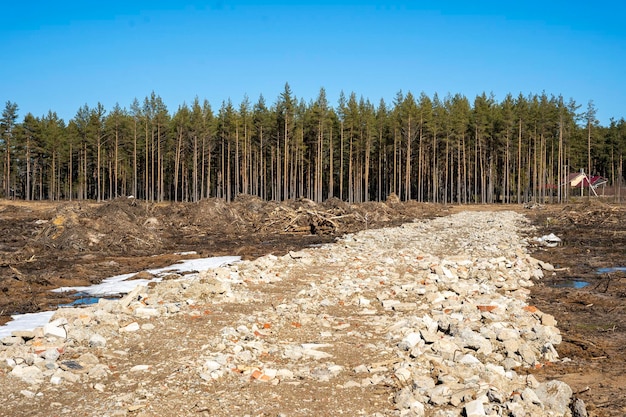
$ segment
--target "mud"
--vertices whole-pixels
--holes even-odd
[[[228,204],[220,200],[207,200],[197,204],[152,204],[124,199],[103,203],[69,202],[61,203],[0,201],[0,324],[7,321],[11,314],[47,310],[72,301],[72,295],[52,293],[51,288],[99,283],[105,277],[169,265],[183,258],[235,255],[250,259],[270,253],[278,255],[294,250],[331,241],[344,233],[395,225],[415,219],[437,217],[464,210],[517,210],[528,216],[539,229],[529,233],[529,238],[553,232],[564,241],[556,248],[534,247],[534,256],[556,266],[532,289],[532,302],[543,311],[556,316],[564,341],[557,349],[561,357],[569,359],[530,370],[539,378],[558,378],[568,383],[585,403],[591,416],[626,415],[626,393],[622,389],[626,381],[626,272],[597,273],[598,268],[626,266],[626,209],[593,200],[576,204],[539,206],[528,209],[518,206],[444,206],[411,202],[401,203],[392,198],[388,202],[350,205],[335,199],[319,204],[304,199],[280,204],[243,196]],[[588,282],[586,286],[577,289],[575,282]],[[192,251],[196,254],[176,255]]]
[[[533,254],[536,258],[552,263],[557,269],[532,289],[532,299],[539,309],[554,315],[563,334],[563,342],[556,348],[562,358],[570,358],[569,362],[560,362],[535,370],[536,375],[548,378],[557,378],[567,383],[587,405],[590,415],[601,416],[626,416],[626,393],[623,389],[626,383],[626,276],[625,272],[597,273],[599,268],[626,266],[626,210],[619,206],[613,206],[593,201],[574,205],[558,206],[536,211],[532,216],[545,233],[554,233],[564,241],[558,247],[538,250]],[[558,287],[567,280],[589,283],[582,288]]]

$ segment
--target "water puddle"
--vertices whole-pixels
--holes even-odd
[[[75,300],[70,303],[62,304],[58,305],[58,307],[83,307],[95,304],[97,304],[99,300],[105,297],[97,297],[87,294],[83,292],[78,293],[74,294]],[[116,299],[112,298],[107,297],[104,299]]]
[[[150,279],[138,279],[128,280],[137,273],[124,274],[104,279],[101,283],[88,286],[68,287],[63,287],[52,290],[54,292],[75,292],[76,299],[68,304],[61,305],[57,307],[83,307],[97,303],[100,298],[117,298],[131,291],[138,285],[146,285],[151,282],[160,282],[164,276],[173,273],[184,275],[215,268],[240,261],[241,257],[237,256],[224,256],[220,257],[201,258],[182,260],[177,263],[167,267],[147,270],[154,278]],[[31,330],[47,323],[55,312],[54,310],[46,312],[12,315],[12,320],[0,327],[0,338],[11,335],[14,330]]]
[[[626,267],[607,267],[605,268],[598,268],[596,271],[596,273],[601,274],[605,274],[615,272],[626,272]]]
[[[580,289],[585,287],[589,285],[590,283],[591,282],[580,280],[575,280],[571,279],[573,280],[563,280],[554,282],[549,285],[555,288],[567,288]]]

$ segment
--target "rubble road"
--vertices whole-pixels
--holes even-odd
[[[552,267],[529,256],[527,232],[532,227],[523,215],[510,211],[463,212],[445,217],[346,235],[332,244],[296,251],[279,257],[271,255],[138,288],[120,300],[102,300],[92,307],[59,309],[48,326],[2,339],[0,347],[0,416],[70,415],[91,416],[244,416],[290,416],[335,415],[401,416],[570,415],[570,403],[575,400],[570,387],[559,380],[539,381],[525,370],[560,361],[555,347],[562,341],[555,318],[528,304],[529,288],[543,276],[542,268]]]

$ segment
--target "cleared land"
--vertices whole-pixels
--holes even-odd
[[[350,205],[333,199],[321,205],[305,200],[278,204],[243,196],[233,203],[211,200],[195,204],[169,204],[155,205],[127,200],[119,200],[100,204],[81,202],[63,203],[32,203],[5,201],[0,204],[0,322],[6,321],[12,313],[41,311],[70,300],[67,295],[51,293],[51,289],[61,286],[95,283],[108,276],[168,265],[181,258],[174,252],[196,251],[200,256],[240,255],[245,259],[253,259],[269,253],[279,255],[308,246],[331,241],[342,233],[401,224],[408,221],[443,216],[464,210],[516,210],[528,216],[539,228],[533,235],[554,233],[563,239],[563,244],[555,248],[537,248],[533,255],[557,267],[532,288],[532,302],[543,311],[555,316],[564,341],[557,348],[561,357],[573,359],[532,371],[539,378],[558,378],[568,383],[586,403],[591,415],[606,416],[626,414],[626,393],[622,393],[626,374],[626,282],[621,272],[597,273],[597,268],[626,265],[626,211],[622,207],[593,202],[562,206],[543,206],[528,210],[518,206],[442,206],[427,204],[393,202]],[[567,287],[572,279],[589,282],[585,288]]]

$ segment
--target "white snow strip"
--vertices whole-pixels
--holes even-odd
[[[44,311],[46,312],[30,313],[11,316],[13,320],[2,326],[0,326],[0,338],[11,336],[12,331],[21,330],[27,330],[29,331],[48,323],[55,311]]]
[[[150,282],[157,282],[161,281],[163,276],[169,273],[173,273],[198,272],[207,270],[240,261],[241,257],[237,256],[225,256],[221,257],[216,257],[184,260],[176,264],[163,268],[153,269],[146,271],[156,276],[150,280],[145,279],[127,280],[137,273],[123,274],[104,279],[100,284],[88,286],[66,287],[62,287],[52,290],[54,292],[61,292],[74,291],[93,296],[108,296],[127,293],[131,291],[139,285],[145,285]],[[12,320],[5,325],[0,327],[0,338],[11,335],[14,330],[30,330],[45,325],[56,311],[45,311],[45,312],[21,314],[12,316]]]
[[[179,272],[198,272],[207,270],[240,261],[241,257],[239,256],[224,256],[220,257],[216,257],[183,260],[171,266],[147,271],[155,275],[164,273]]]
[[[162,268],[146,270],[156,277],[152,279],[138,279],[126,281],[137,273],[125,274],[104,279],[101,283],[89,286],[66,287],[62,287],[52,290],[54,292],[60,292],[75,291],[94,296],[108,296],[130,292],[139,285],[145,285],[151,282],[160,282],[163,275],[170,273],[198,272],[218,267],[238,261],[242,258],[238,256],[225,256],[221,257],[204,258],[184,260],[176,264]]]

